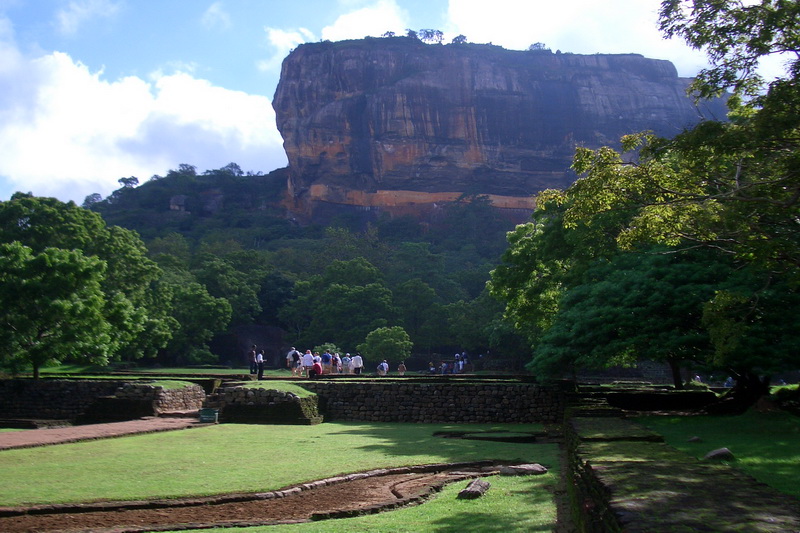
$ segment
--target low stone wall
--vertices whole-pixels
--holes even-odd
[[[126,404],[151,405],[149,414],[156,415],[165,411],[198,409],[206,397],[202,387],[193,384],[181,389],[165,389],[159,385],[141,384],[115,380],[49,380],[11,379],[13,380],[0,380],[0,410],[2,418],[11,419],[77,420],[102,399],[116,398]]]
[[[157,414],[169,411],[190,411],[199,409],[203,404],[206,398],[205,390],[197,384],[175,389],[165,389],[161,386],[156,384],[123,383],[114,393],[115,398],[138,401],[152,401]]]
[[[269,389],[268,383],[264,383],[262,388],[255,388],[238,386],[222,387],[214,394],[208,396],[205,403],[205,407],[219,409],[219,422],[275,424],[314,424],[323,421],[318,411],[318,397],[314,396],[302,398],[293,393]]]
[[[371,382],[307,381],[300,384],[306,389],[317,394],[320,399],[320,409],[326,420],[344,420],[386,422],[453,423],[547,423],[560,421],[563,415],[564,395],[557,387],[544,387],[530,383],[474,382],[454,383],[442,382],[434,383],[377,381]]]
[[[564,395],[559,389],[518,382],[397,382],[377,379],[373,381],[304,381],[300,384],[318,397],[302,399],[290,393],[269,390],[269,382],[264,382],[263,389],[224,386],[206,400],[205,406],[220,409],[220,421],[260,423],[313,423],[320,420],[318,409],[326,420],[343,420],[391,422],[454,423],[544,423],[560,421],[564,411]],[[176,410],[193,410],[202,406],[206,397],[201,387],[192,385],[179,389],[166,390],[157,385],[111,380],[84,381],[72,380],[0,380],[0,407],[6,419],[51,419],[76,420],[88,413],[95,422],[113,415],[118,419],[129,411],[132,418]]]
[[[43,380],[14,379],[0,381],[0,408],[3,418],[14,419],[37,419],[74,420],[80,415],[99,397],[113,395],[122,382],[111,380],[83,381],[67,380]]]

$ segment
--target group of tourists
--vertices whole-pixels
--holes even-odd
[[[365,365],[363,358],[358,351],[352,356],[349,352],[342,355],[337,352],[331,353],[327,350],[322,353],[317,352],[313,353],[309,348],[303,354],[293,346],[286,355],[286,367],[292,372],[292,376],[313,378],[320,375],[329,375],[333,374],[344,375],[362,375]],[[379,376],[386,376],[389,372],[388,361],[384,360],[378,366],[376,371]],[[405,374],[406,368],[402,361],[398,367],[398,372],[401,376]]]
[[[291,371],[292,376],[313,378],[317,376],[334,374],[347,375],[362,375],[365,365],[363,358],[358,351],[353,355],[346,353],[342,356],[338,352],[330,353],[327,349],[322,353],[317,352],[313,353],[309,348],[303,353],[293,347],[286,354],[286,367]],[[453,361],[442,361],[440,365],[429,363],[429,374],[459,374],[465,371],[470,362],[466,352],[455,354]],[[250,374],[256,374],[258,380],[262,380],[264,371],[264,350],[253,345],[249,352],[250,366]],[[385,376],[390,374],[390,368],[387,360],[383,360],[377,365],[376,372],[378,376]],[[406,372],[406,365],[401,361],[397,368],[397,374],[402,377]]]
[[[465,372],[470,362],[466,352],[461,353],[455,353],[453,361],[442,361],[440,365],[436,365],[432,362],[429,363],[429,374],[459,374]]]
[[[309,349],[302,353],[293,346],[286,355],[286,366],[291,371],[293,376],[313,378],[319,375],[332,374],[343,374],[360,375],[364,367],[363,357],[357,351],[354,356],[347,352],[342,356],[337,352],[331,353],[327,350],[320,354],[319,352],[313,353]]]

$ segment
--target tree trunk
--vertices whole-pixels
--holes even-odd
[[[720,401],[708,406],[707,411],[714,414],[741,414],[751,407],[763,396],[769,394],[769,388],[770,376],[759,377],[756,373],[749,371],[739,373],[733,372],[736,382],[734,386],[729,393]]]
[[[684,389],[684,385],[681,374],[680,370],[680,366],[677,359],[669,358],[667,361],[670,368],[672,374],[673,382],[675,389],[681,390]]]

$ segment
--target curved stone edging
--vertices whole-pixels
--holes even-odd
[[[154,509],[206,505],[283,498],[324,486],[333,485],[371,477],[410,473],[439,473],[447,470],[494,467],[495,461],[484,461],[457,463],[440,463],[383,469],[376,469],[364,472],[332,477],[292,486],[285,489],[260,493],[238,493],[205,497],[170,500],[166,499],[87,503],[83,504],[56,504],[22,507],[0,507],[0,517],[16,516],[26,514],[41,514],[101,512],[141,509]]]

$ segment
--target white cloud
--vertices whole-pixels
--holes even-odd
[[[222,2],[213,2],[204,13],[201,19],[203,26],[208,29],[212,29],[217,28],[223,30],[229,29],[232,25],[230,16],[223,6]]]
[[[312,32],[305,28],[299,28],[295,30],[287,30],[269,27],[264,28],[269,44],[274,51],[270,58],[258,62],[257,67],[262,72],[279,69],[282,61],[292,49],[306,42],[312,42],[317,39]]]
[[[610,2],[598,2],[594,0],[572,0],[568,2],[556,2],[537,0],[495,0],[488,2],[481,0],[449,0],[448,16],[450,21],[449,33],[466,35],[470,42],[490,42],[512,49],[524,49],[536,42],[542,42],[554,51],[588,54],[599,53],[639,53],[648,57],[672,60],[682,76],[692,76],[706,64],[704,54],[688,47],[680,39],[664,40],[657,27],[659,0],[614,0]]]
[[[393,31],[397,33],[403,33],[408,24],[408,17],[405,11],[398,6],[395,0],[379,0],[373,4],[339,16],[333,24],[322,28],[322,39],[334,41],[349,39],[358,39],[368,36],[379,36],[388,31]]]
[[[104,80],[102,72],[93,72],[64,53],[54,53],[31,59],[22,57],[8,41],[0,41],[0,54],[7,55],[16,51],[17,63],[0,71],[0,90],[10,96],[0,104],[0,175],[5,178],[7,188],[81,202],[86,195],[96,192],[106,195],[118,187],[118,178],[134,175],[142,181],[157,173],[162,174],[181,163],[194,164],[201,170],[221,167],[235,161],[244,169],[269,171],[286,164],[280,137],[274,127],[275,117],[268,98],[225,89],[185,73],[155,75],[155,82],[135,77],[128,77],[112,81]]]
[[[72,35],[76,34],[83,23],[94,18],[106,18],[114,16],[119,10],[120,5],[110,0],[73,0],[63,9],[59,10],[56,14],[56,25],[59,32],[65,35]]]

